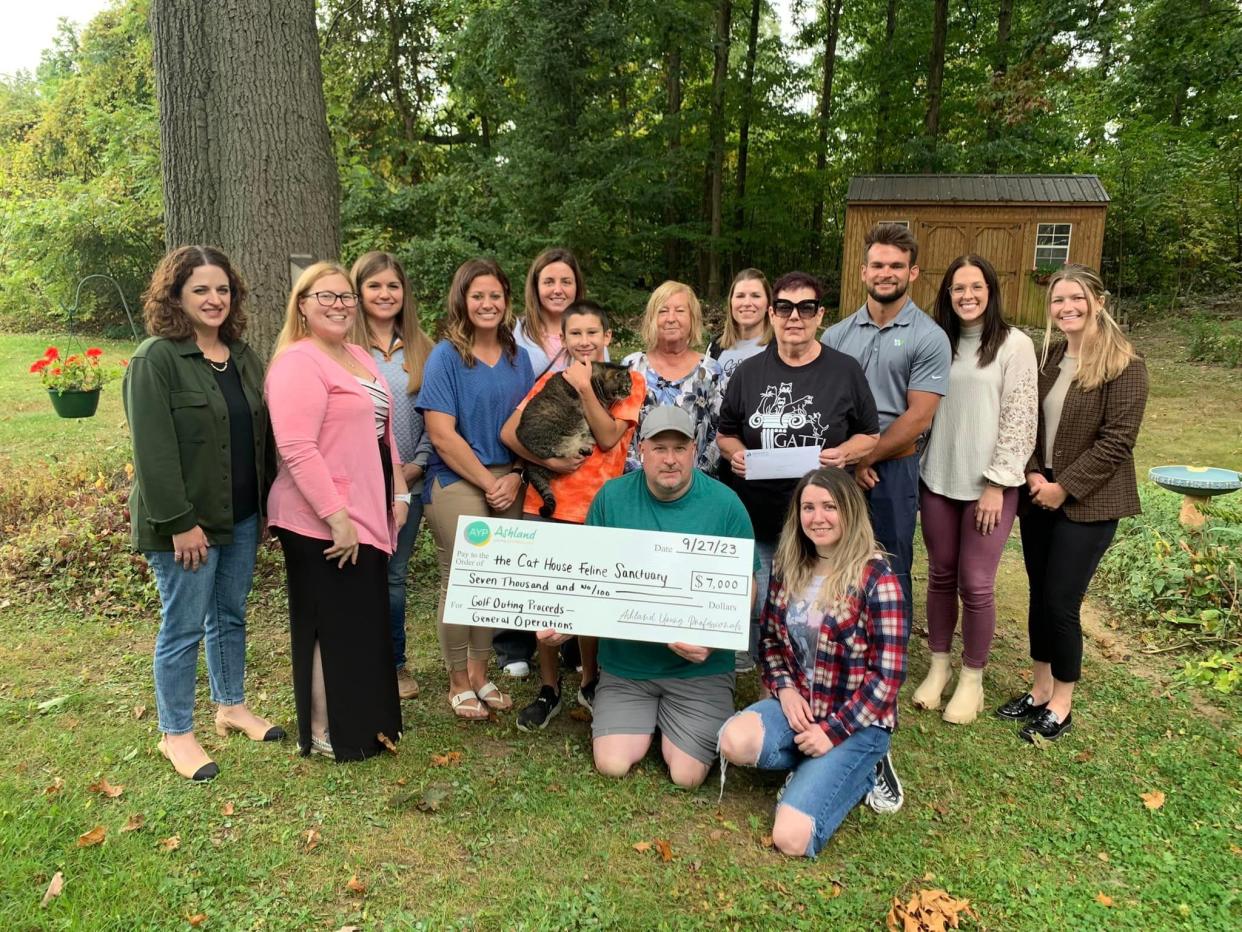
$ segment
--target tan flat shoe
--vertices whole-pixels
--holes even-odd
[[[218,765],[203,752],[202,757],[191,761],[176,760],[171,752],[166,741],[166,736],[162,736],[158,744],[158,749],[173,765],[176,772],[181,776],[192,781],[199,782],[210,780],[217,776],[219,772]]]

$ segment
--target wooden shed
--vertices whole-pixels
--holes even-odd
[[[1007,318],[1016,323],[1042,325],[1044,318],[1044,291],[1035,274],[1070,261],[1100,268],[1108,197],[1096,175],[869,175],[852,177],[848,190],[842,266],[841,317],[858,309],[866,298],[859,275],[865,233],[875,222],[894,221],[911,227],[919,243],[920,276],[911,290],[916,304],[930,310],[946,267],[958,256],[971,251],[988,259],[997,268]]]

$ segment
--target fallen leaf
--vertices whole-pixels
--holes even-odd
[[[433,754],[431,758],[431,762],[433,766],[454,766],[460,763],[462,758],[462,753],[459,751],[452,751],[442,755]]]
[[[221,809],[221,814],[227,817],[235,814],[235,806],[233,802],[229,801],[224,803]]]
[[[950,928],[959,928],[962,916],[967,916],[978,922],[978,917],[967,900],[958,900],[939,888],[919,890],[904,906],[898,898],[893,898],[891,908],[887,916],[887,926],[889,930],[902,930],[906,932],[938,932]]]
[[[933,810],[942,816],[947,816],[949,813],[949,808],[943,802],[937,802],[932,805]]]
[[[550,783],[546,788],[547,793],[558,794],[563,793],[564,789],[559,783]]]
[[[770,833],[766,835],[762,836],[761,843],[763,846],[769,848],[773,846],[773,837]]]
[[[63,789],[64,781],[62,777],[56,777],[53,782],[53,783],[44,788],[43,795],[48,796],[54,795],[58,793]]]
[[[377,740],[389,751],[395,755],[397,752],[397,748],[393,741],[386,736],[382,731],[377,734]]]
[[[145,820],[145,816],[141,813],[136,813],[131,815],[120,831],[123,832],[129,832],[138,830],[143,827]]]
[[[652,848],[651,842],[643,841],[632,844],[632,848],[639,853],[644,853]]]
[[[718,841],[724,837],[725,833],[722,829],[715,829],[709,833],[709,838],[713,841]]]
[[[575,707],[569,711],[569,717],[574,720],[581,722],[591,722],[593,718],[591,712],[581,707]]]
[[[78,837],[76,843],[78,847],[91,847],[102,843],[106,836],[106,830],[104,826],[99,825]]]
[[[1095,901],[1102,906],[1107,907],[1112,907],[1114,903],[1113,899],[1109,896],[1101,892],[1096,895]]]
[[[931,882],[935,880],[935,876],[933,872],[929,871],[924,874],[922,880],[925,882]]]
[[[356,874],[351,877],[346,886],[350,892],[360,895],[364,894],[366,891],[366,886],[358,878]]]
[[[61,894],[64,884],[64,878],[61,871],[55,872],[48,885],[41,902],[41,908],[46,908],[50,901]]]
[[[819,894],[826,899],[836,898],[840,896],[843,889],[842,884],[834,880],[828,890],[820,889]]]
[[[207,915],[200,912],[188,917],[187,918],[187,922],[193,927],[197,927],[203,924],[207,919]]]
[[[303,851],[309,852],[318,846],[320,839],[320,832],[314,828],[310,828],[303,835]]]
[[[444,783],[433,783],[425,789],[421,800],[417,805],[418,809],[425,812],[437,812],[452,793],[452,785]]]
[[[673,857],[670,843],[667,840],[657,839],[655,845],[661,857],[662,861],[666,863],[672,861]]]
[[[700,871],[702,866],[702,862],[696,859],[686,866],[689,873],[696,873]]]
[[[1107,862],[1111,859],[1107,852],[1102,851],[1097,854],[1097,858],[1102,862]]]
[[[1074,761],[1080,763],[1085,763],[1090,761],[1093,757],[1093,750],[1089,748],[1081,751],[1073,758]]]
[[[398,786],[404,786],[408,783],[408,779],[404,777],[400,777],[394,782]]]
[[[160,840],[158,844],[164,851],[169,852],[179,849],[181,842],[179,835],[174,835],[167,838]]]
[[[1140,794],[1140,797],[1143,801],[1145,806],[1150,810],[1158,810],[1164,805],[1165,799],[1164,791],[1154,790],[1150,792]]]
[[[1037,732],[1033,732],[1031,735],[1031,744],[1035,747],[1042,750],[1047,748],[1052,744],[1049,740]]]
[[[111,798],[117,798],[123,793],[124,789],[123,785],[112,786],[104,777],[96,782],[89,785],[88,790],[92,792],[96,792]]]
[[[62,695],[38,704],[36,707],[39,712],[44,714],[55,709],[69,699],[69,695]]]
[[[146,705],[137,705],[133,707],[133,716],[135,719],[139,719],[143,718],[146,712]]]
[[[340,927],[342,928],[336,931],[339,932],[362,932],[361,927],[352,925]]]

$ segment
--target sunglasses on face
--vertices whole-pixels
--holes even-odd
[[[795,303],[787,300],[779,299],[774,302],[772,306],[773,313],[779,318],[790,318],[796,310],[799,317],[804,319],[815,316],[819,310],[818,302],[810,299]]]

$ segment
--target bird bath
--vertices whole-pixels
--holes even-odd
[[[1199,506],[1207,504],[1211,497],[1232,492],[1242,488],[1242,477],[1235,471],[1221,468],[1178,465],[1151,467],[1148,478],[1164,489],[1183,494],[1183,500],[1178,519],[1183,526],[1193,528],[1201,527],[1206,520]]]

